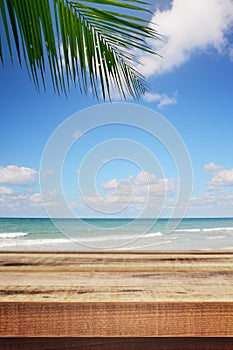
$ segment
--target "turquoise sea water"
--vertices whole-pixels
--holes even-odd
[[[28,218],[0,218],[0,250],[98,250],[108,249],[113,250],[219,250],[228,251],[233,250],[233,218],[201,219],[192,219],[174,220],[160,219],[156,221],[151,219],[85,219],[81,220],[69,219],[56,219],[52,221],[50,219]]]

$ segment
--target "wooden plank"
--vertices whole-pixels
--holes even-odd
[[[171,253],[158,252],[124,253],[109,252],[101,253],[74,253],[25,253],[1,252],[0,257],[0,337],[35,337],[39,336],[60,337],[177,337],[213,337],[229,337],[233,335],[233,253],[203,253],[198,252],[186,253],[181,252]]]
[[[188,338],[0,338],[0,349],[9,350],[143,350],[173,350],[177,349],[194,350],[233,350],[233,338],[194,338],[190,337]]]
[[[50,336],[111,337],[136,337],[179,336],[226,336],[233,335],[233,303],[166,303],[148,303],[144,302],[140,303],[95,303],[55,303],[42,302],[32,303],[11,303],[0,304],[0,336],[21,336],[25,337],[42,336]]]

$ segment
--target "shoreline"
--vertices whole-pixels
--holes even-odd
[[[55,224],[48,219],[29,219],[1,219],[0,246],[0,250],[5,251],[50,251],[82,251],[98,250],[135,251],[184,251],[213,251],[219,250],[226,252],[233,250],[232,240],[233,234],[233,219],[186,219],[177,226],[176,220],[170,221],[163,219],[158,220],[156,224],[150,220],[143,220],[139,219],[132,222],[128,219],[97,219],[90,219],[85,221],[79,220],[59,220]]]

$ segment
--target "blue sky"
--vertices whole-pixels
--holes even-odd
[[[139,103],[128,99],[126,103],[142,106],[160,114],[173,125],[185,143],[191,158],[193,173],[193,191],[187,217],[200,217],[233,216],[233,159],[232,155],[233,143],[233,87],[232,83],[233,69],[233,5],[231,0],[173,0],[159,3],[159,9],[153,8],[154,14],[152,20],[158,24],[158,29],[164,36],[164,41],[151,43],[163,57],[143,55],[140,59],[144,65],[141,69],[150,85],[150,91]],[[175,162],[161,143],[146,132],[124,125],[106,125],[82,134],[83,124],[80,118],[80,125],[74,127],[74,143],[64,161],[62,172],[62,186],[68,203],[78,216],[97,216],[107,208],[113,213],[117,199],[120,210],[116,216],[139,216],[147,199],[147,191],[151,191],[152,199],[151,206],[163,205],[162,215],[166,216],[171,213],[181,183]],[[48,84],[47,92],[36,92],[32,83],[28,78],[25,70],[21,70],[17,64],[12,67],[11,62],[5,62],[4,67],[0,66],[1,112],[0,149],[0,216],[46,216],[40,194],[39,177],[41,157],[46,144],[56,128],[74,113],[80,112],[85,114],[84,110],[102,103],[89,96],[80,95],[78,89],[72,88],[68,97],[58,97]],[[160,169],[146,164],[143,170],[140,166],[143,157],[135,144],[135,153],[139,156],[137,165],[133,153],[127,159],[118,159],[117,154],[111,152],[108,147],[115,147],[113,141],[120,138],[139,144],[141,148],[146,147],[158,161]],[[91,150],[98,150],[99,145],[107,141],[113,142],[105,145],[109,152],[109,159],[103,151],[99,169],[95,170],[95,184],[91,183],[93,177],[88,173],[82,187],[78,179],[84,161]],[[49,207],[59,206],[59,200],[55,187],[44,193],[44,199]],[[110,123],[109,114],[102,108],[106,123]],[[86,204],[100,208],[100,212],[91,210]],[[119,101],[116,94],[114,101]],[[119,158],[124,154],[119,151]],[[97,114],[101,113],[97,106]],[[49,169],[52,175],[54,169]]]

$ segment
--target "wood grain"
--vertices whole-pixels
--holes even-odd
[[[233,253],[204,253],[200,252],[154,253],[149,252],[115,253],[111,252],[99,253],[53,253],[31,253],[1,252],[0,257],[0,337],[188,337],[233,337]]]
[[[190,337],[188,338],[0,338],[0,349],[7,350],[143,350],[179,350],[183,349],[188,350],[233,350],[233,338],[194,338]]]

